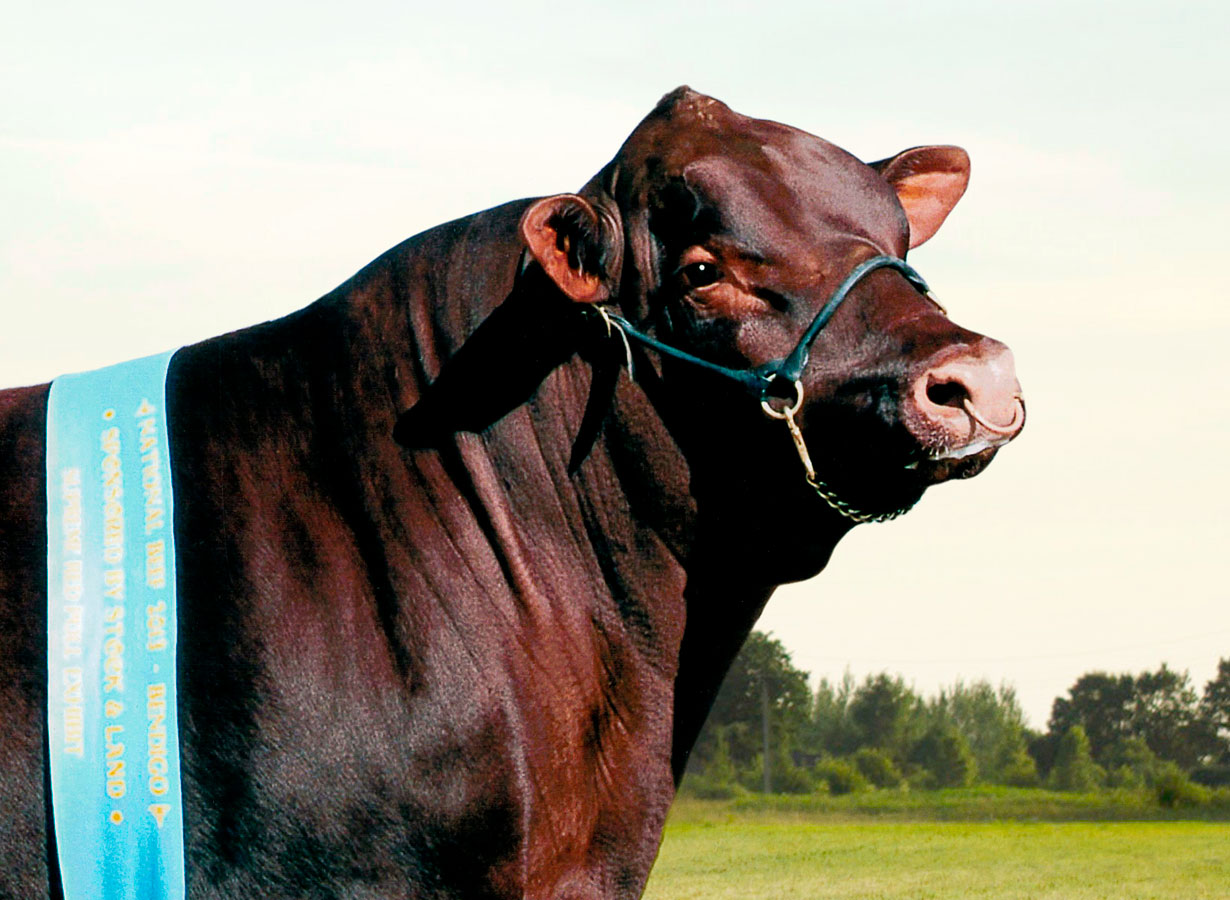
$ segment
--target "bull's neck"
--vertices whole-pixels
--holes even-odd
[[[575,621],[591,630],[595,620],[617,621],[645,662],[671,678],[682,633],[687,558],[696,530],[688,469],[673,438],[641,390],[621,374],[613,406],[579,469],[570,472],[570,459],[594,385],[593,370],[584,355],[593,338],[578,330],[578,310],[539,284],[517,279],[520,244],[515,228],[524,204],[510,204],[428,232],[384,256],[324,303],[342,306],[354,339],[367,345],[350,355],[367,375],[355,394],[375,392],[393,406],[381,414],[400,421],[400,437],[411,465],[442,468],[475,511],[478,527],[497,554],[511,591],[533,606],[557,604],[560,619],[576,618],[578,605],[590,608]],[[584,591],[562,596],[559,583]]]
[[[511,595],[557,640],[587,647],[596,641],[673,693],[672,754],[677,778],[723,676],[772,591],[771,581],[747,557],[747,523],[723,510],[720,490],[697,502],[697,473],[689,466],[675,428],[652,397],[623,371],[600,432],[578,469],[570,471],[570,460],[597,377],[588,356],[553,333],[549,310],[536,322],[538,295],[515,295],[517,207],[508,207],[435,231],[373,265],[332,302],[343,304],[356,349],[355,399],[375,393],[388,408],[379,414],[386,428],[406,409],[429,410],[417,428],[436,428],[424,447],[407,451],[416,465],[440,466],[474,510],[478,528],[496,555]]]

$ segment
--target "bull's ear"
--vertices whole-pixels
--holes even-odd
[[[566,296],[578,302],[591,303],[603,302],[614,296],[622,257],[622,237],[617,212],[612,204],[595,204],[576,194],[562,194],[535,201],[523,215],[520,224],[521,234],[532,256]]]
[[[914,248],[929,239],[938,229],[965,191],[969,180],[970,168],[969,157],[963,149],[953,146],[926,146],[908,149],[894,157],[870,164],[894,187],[909,222],[910,232],[909,248]]]

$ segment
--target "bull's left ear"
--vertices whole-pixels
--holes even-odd
[[[566,296],[577,302],[594,303],[606,301],[615,294],[622,261],[622,235],[618,212],[614,204],[596,203],[576,194],[562,194],[535,201],[523,215],[520,224],[521,235],[531,255]]]
[[[967,153],[959,147],[942,145],[911,148],[891,158],[870,164],[894,187],[909,222],[910,234],[909,247],[914,248],[929,239],[938,229],[964,193],[969,181],[970,163]]]

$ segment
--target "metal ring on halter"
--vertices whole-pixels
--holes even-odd
[[[795,400],[791,405],[779,410],[772,406],[768,397],[762,398],[760,402],[763,410],[769,416],[776,419],[792,419],[801,407],[804,397],[804,391],[800,380],[796,380],[792,383],[795,393]]]

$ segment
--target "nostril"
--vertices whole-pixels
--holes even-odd
[[[931,383],[926,390],[927,398],[933,403],[939,406],[946,406],[961,408],[965,399],[969,396],[965,386],[955,380]]]

